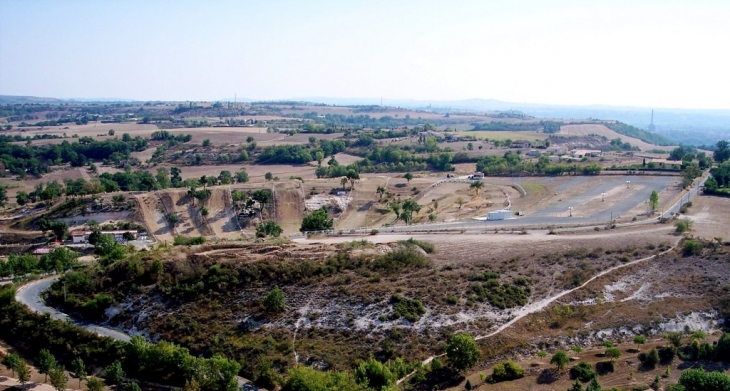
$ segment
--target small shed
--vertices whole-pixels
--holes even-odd
[[[512,216],[512,212],[509,210],[503,209],[505,210],[500,210],[489,212],[488,213],[487,220],[492,221],[503,220],[510,219]]]

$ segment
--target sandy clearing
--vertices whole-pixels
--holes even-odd
[[[730,240],[730,198],[726,198],[706,195],[701,195],[692,199],[693,206],[688,209],[687,217],[691,218],[694,222],[694,227],[691,233],[696,236],[707,239],[722,238],[722,240]]]

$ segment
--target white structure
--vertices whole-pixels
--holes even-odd
[[[504,220],[512,218],[512,213],[510,210],[502,209],[504,210],[500,210],[489,212],[488,213],[487,220],[492,221],[500,220]]]

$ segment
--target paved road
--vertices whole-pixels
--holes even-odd
[[[128,335],[115,330],[91,324],[75,321],[66,314],[46,305],[42,299],[42,293],[50,287],[54,281],[61,276],[54,276],[44,279],[33,281],[22,286],[17,290],[15,298],[19,302],[23,304],[36,313],[50,314],[51,318],[64,321],[72,321],[76,324],[90,331],[102,336],[110,337],[114,339],[128,342],[132,338]]]
[[[462,230],[469,231],[507,228],[536,228],[552,226],[578,226],[589,227],[606,225],[612,217],[616,218],[620,215],[625,213],[647,200],[653,190],[659,192],[677,182],[677,177],[645,176],[619,176],[589,189],[575,197],[525,217],[499,221],[490,221],[468,220],[445,223],[430,223],[408,226],[376,227],[382,234],[393,233],[402,233],[422,231],[453,231]],[[600,198],[602,193],[608,191],[616,186],[625,185],[628,179],[633,184],[645,185],[644,189],[633,194],[626,200],[615,206],[586,217],[555,217],[558,212],[566,213],[567,206],[574,205],[578,206],[591,200]],[[660,216],[670,217],[672,213],[678,213],[682,204],[697,195],[698,189],[707,177],[700,178],[689,192],[669,207],[660,208]],[[617,224],[618,227],[642,225],[657,223],[658,217]],[[368,233],[371,228],[354,229],[357,233]],[[350,229],[343,229],[346,233]],[[583,177],[577,177],[579,181]]]

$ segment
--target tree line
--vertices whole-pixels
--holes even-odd
[[[111,164],[119,164],[129,159],[131,152],[142,151],[147,148],[148,140],[137,136],[133,138],[125,133],[121,140],[117,139],[97,141],[89,137],[80,137],[78,142],[70,143],[64,140],[62,143],[54,145],[32,146],[17,145],[4,142],[0,142],[0,160],[11,173],[23,178],[28,175],[38,177],[48,172],[49,166],[67,163],[74,167],[81,167],[93,161],[101,161]]]

